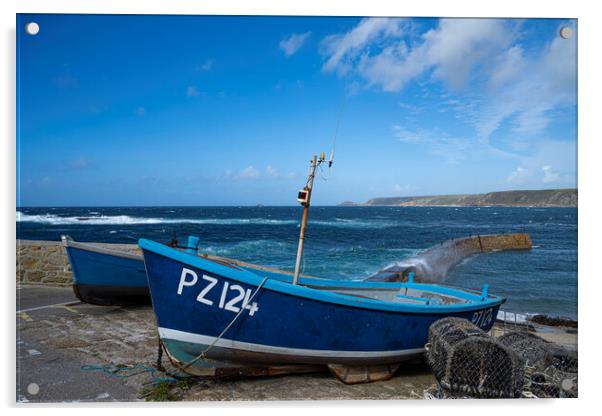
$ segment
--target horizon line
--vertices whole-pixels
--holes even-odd
[[[175,207],[295,207],[301,205],[277,204],[265,204],[257,203],[255,204],[218,204],[198,205],[194,204],[172,205],[165,205],[161,204],[157,205],[132,205],[128,204],[124,205],[40,205],[16,206],[16,209],[27,208],[134,208],[151,207],[155,208],[168,207],[172,208]],[[474,193],[459,193],[445,194],[423,195],[399,196],[386,196],[372,197],[367,200],[386,198],[420,198],[450,196],[479,195],[492,193],[515,192],[560,191],[564,191],[571,190],[578,191],[578,187],[562,188],[532,189],[520,189],[500,191],[494,191]],[[335,204],[312,204],[313,207],[339,207],[341,206],[350,207],[343,204],[351,202],[356,203],[355,201],[349,200],[344,200]]]

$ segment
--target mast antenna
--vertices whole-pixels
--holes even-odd
[[[293,284],[297,285],[299,276],[302,257],[303,253],[305,233],[307,225],[311,196],[316,169],[322,163],[327,163],[332,164],[332,159],[326,160],[324,152],[321,152],[320,157],[314,155],[310,162],[310,168],[306,185],[304,188],[299,191],[297,199],[304,208],[303,209],[299,240],[293,280]]]
[[[342,99],[337,116],[337,120],[336,125],[330,157],[328,161],[327,160],[329,169],[333,164],[336,145],[342,117],[344,110],[346,102],[347,94],[344,93]]]
[[[327,163],[330,169],[334,161],[334,157],[337,137],[339,132],[342,114],[345,102],[346,95],[345,93],[338,113],[336,127],[330,156],[327,160],[323,150],[318,158],[315,154],[310,161],[310,168],[306,185],[304,188],[299,191],[297,200],[300,202],[303,207],[303,213],[301,223],[299,240],[293,279],[293,284],[298,284],[298,281],[303,253],[305,233],[307,226],[309,209],[310,205],[311,197],[316,170],[322,163]]]

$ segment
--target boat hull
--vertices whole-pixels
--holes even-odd
[[[118,286],[96,285],[78,284],[74,283],[72,286],[76,297],[83,302],[95,305],[104,306],[121,306],[144,305],[150,305],[151,302],[148,287],[130,287]]]
[[[82,243],[70,242],[64,244],[70,262],[73,275],[73,289],[77,298],[84,302],[97,305],[108,306],[146,305],[150,304],[150,295],[142,256],[133,255],[128,253],[114,252]]]
[[[162,341],[173,361],[180,365],[190,362],[203,353],[203,358],[234,363],[374,365],[399,362],[420,356],[427,341],[429,326],[438,319],[449,316],[456,316],[474,321],[476,316],[487,316],[480,325],[485,331],[491,327],[502,299],[458,308],[439,307],[437,312],[419,308],[392,306],[366,299],[360,300],[326,291],[316,290],[267,279],[239,268],[223,266],[141,240],[153,304]],[[377,288],[388,287],[396,283],[356,283],[365,287],[372,285]]]

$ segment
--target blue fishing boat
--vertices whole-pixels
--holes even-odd
[[[160,339],[171,361],[179,368],[192,374],[205,375],[213,363],[236,366],[303,365],[327,365],[336,373],[337,366],[388,366],[422,355],[427,341],[429,326],[439,319],[452,316],[468,319],[485,330],[489,330],[504,299],[490,294],[486,285],[480,293],[437,285],[416,283],[411,275],[407,283],[324,279],[305,277],[299,274],[312,187],[316,168],[323,162],[333,163],[322,155],[312,159],[307,184],[298,194],[298,199],[304,207],[295,270],[292,275],[258,268],[251,265],[192,255],[146,239],[138,240],[142,250]]]
[[[320,364],[373,365],[399,362],[421,355],[427,340],[429,326],[438,319],[450,316],[466,318],[486,330],[491,328],[503,299],[489,294],[486,289],[479,293],[431,284],[352,281],[339,281],[324,279],[300,278],[296,284],[291,283],[290,276],[277,276],[189,254],[143,238],[138,242],[143,251],[154,311],[156,316],[161,340],[174,364],[192,373],[198,372],[195,365],[206,359],[246,364]]]
[[[67,253],[71,266],[73,278],[73,289],[77,298],[86,303],[108,306],[150,304],[150,297],[145,269],[142,255],[125,251],[113,250],[91,244],[74,241],[71,237],[65,235],[60,238]]]

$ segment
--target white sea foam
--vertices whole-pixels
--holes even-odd
[[[221,219],[215,218],[195,219],[181,218],[141,217],[134,217],[126,215],[120,215],[108,216],[104,215],[96,216],[70,216],[64,217],[52,214],[31,215],[17,211],[16,216],[17,222],[25,222],[40,223],[54,225],[137,225],[160,224],[173,224],[178,223],[201,224],[233,225],[256,224],[274,225],[297,224],[297,220],[274,220],[259,218],[242,219],[238,218]]]
[[[369,220],[343,219],[337,218],[336,217],[335,221],[311,220],[310,222],[310,226],[312,225],[327,226],[341,228],[367,228],[378,229],[387,228],[400,225],[400,223],[392,222],[391,221]]]
[[[53,214],[38,214],[36,215],[28,214],[17,211],[16,216],[17,222],[24,222],[54,225],[141,225],[164,224],[202,224],[225,225],[299,225],[299,220],[256,218],[175,218],[151,217],[139,217],[124,215],[93,215],[71,216],[61,216]],[[311,225],[347,228],[383,228],[395,225],[394,223],[382,221],[363,221],[351,219],[337,219],[334,221],[323,221],[319,220],[311,221]]]

